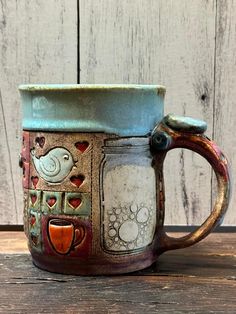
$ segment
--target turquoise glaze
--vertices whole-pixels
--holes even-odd
[[[158,122],[160,122],[163,116],[165,87],[157,85],[84,85],[21,85],[19,88],[22,100],[23,108],[23,130],[51,131],[92,132],[103,132],[125,136],[139,136],[149,134]]]
[[[165,118],[164,116],[163,122],[172,129],[176,131],[178,131],[196,134],[203,134],[207,129],[207,123],[204,121],[198,119],[194,119],[190,117],[185,117],[179,116],[172,114],[168,114]]]

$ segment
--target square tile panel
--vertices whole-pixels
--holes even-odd
[[[41,201],[41,191],[39,190],[29,190],[29,193],[28,198],[29,196],[28,204],[29,208],[34,209],[32,210],[40,211]]]
[[[89,216],[91,212],[91,197],[90,193],[65,193],[64,210],[64,212],[65,214],[82,216]]]
[[[42,246],[41,241],[41,214],[37,211],[30,209],[29,208],[28,223],[29,239],[30,245],[32,248],[38,251],[41,251]]]
[[[45,191],[43,191],[42,204],[41,209],[43,213],[54,213],[54,214],[63,212],[62,211],[62,198],[63,192]]]
[[[92,228],[91,221],[86,217],[81,217],[69,215],[42,215],[42,234],[43,250],[45,255],[51,255],[56,256],[59,263],[61,259],[65,259],[69,257],[77,257],[86,258],[90,255],[92,244]]]

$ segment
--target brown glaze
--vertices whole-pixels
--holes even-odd
[[[230,174],[228,161],[217,145],[203,134],[203,132],[206,128],[204,124],[202,131],[200,127],[199,133],[194,133],[194,127],[190,128],[184,127],[184,129],[179,128],[173,129],[168,126],[167,123],[169,116],[163,118],[163,122],[153,131],[152,139],[156,137],[161,139],[155,144],[152,140],[152,146],[154,150],[154,159],[156,162],[160,161],[159,154],[160,156],[160,151],[165,153],[175,148],[184,148],[192,150],[204,157],[211,165],[216,175],[218,184],[218,193],[216,201],[210,215],[201,226],[191,233],[183,237],[177,238],[169,237],[163,230],[160,240],[160,249],[164,251],[187,247],[192,245],[200,241],[204,238],[217,226],[221,224],[229,204],[231,187],[230,182]]]

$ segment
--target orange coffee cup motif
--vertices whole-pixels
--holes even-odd
[[[55,251],[60,254],[67,254],[73,249],[80,244],[83,239],[85,235],[84,227],[80,226],[76,228],[75,228],[72,222],[62,219],[52,219],[51,221],[50,219],[48,226],[49,238],[52,245]]]

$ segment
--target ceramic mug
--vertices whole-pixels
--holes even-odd
[[[165,87],[153,85],[21,85],[20,90],[23,107],[23,140],[20,164],[23,170],[24,206],[24,226],[33,260],[36,266],[50,271],[71,274],[111,274],[126,273],[144,268],[152,264],[160,254],[168,250],[187,247],[201,240],[221,222],[228,205],[230,191],[228,166],[226,158],[217,146],[204,135],[207,126],[203,121],[171,115],[163,116]],[[215,171],[218,182],[218,195],[211,213],[204,223],[193,232],[181,238],[170,237],[165,233],[164,220],[164,194],[163,163],[167,152],[175,148],[186,148],[194,151],[206,158]]]

